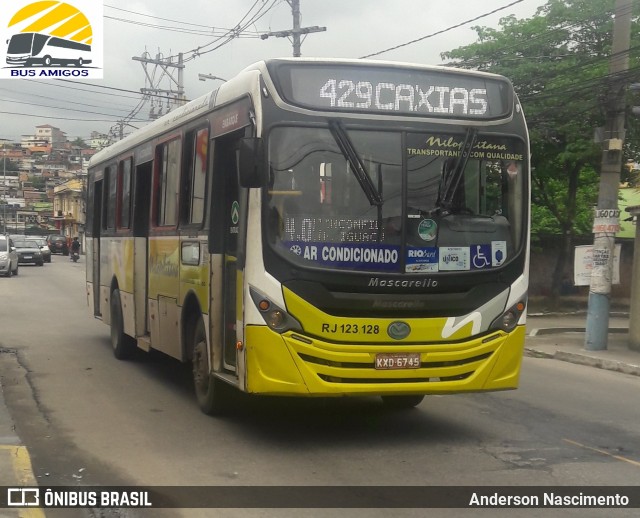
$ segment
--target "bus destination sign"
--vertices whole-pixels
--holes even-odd
[[[507,79],[499,76],[473,76],[453,71],[425,70],[406,68],[348,65],[306,65],[282,63],[275,68],[276,80],[281,94],[288,103],[309,109],[320,110],[379,113],[403,115],[414,115],[444,118],[483,119],[498,119],[510,116],[513,104],[511,90]]]

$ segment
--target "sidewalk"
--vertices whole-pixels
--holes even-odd
[[[33,486],[37,485],[32,469],[31,461],[27,448],[23,445],[15,432],[14,425],[4,401],[2,387],[0,384],[0,486],[14,487]],[[42,510],[33,508],[6,508],[0,510],[0,517],[37,518],[42,518],[46,515]],[[8,496],[3,493],[2,501]]]
[[[525,353],[530,356],[545,357],[640,376],[640,351],[631,350],[628,346],[628,339],[629,317],[627,313],[612,313],[609,320],[609,329],[607,349],[599,351],[585,350],[585,330],[587,317],[585,312],[562,314],[558,313],[552,314],[534,313],[528,315],[527,324],[527,335],[525,343]]]

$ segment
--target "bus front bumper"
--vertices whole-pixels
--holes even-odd
[[[246,387],[248,392],[267,395],[330,396],[436,394],[517,389],[524,346],[525,326],[518,326],[510,333],[498,331],[463,341],[404,345],[392,344],[332,343],[291,332],[281,335],[264,326],[247,326],[245,340],[247,367]],[[376,354],[420,353],[420,366],[416,368],[375,369]]]

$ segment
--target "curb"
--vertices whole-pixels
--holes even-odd
[[[588,311],[584,310],[580,310],[576,311],[563,312],[555,311],[548,311],[550,312],[539,311],[534,313],[528,312],[526,316],[535,318],[538,317],[554,317],[577,316],[587,316]],[[631,314],[627,311],[612,311],[608,313],[610,317],[629,318]]]
[[[526,335],[533,337],[537,336],[553,334],[570,333],[586,333],[586,329],[583,327],[559,327],[555,328],[534,328]],[[609,328],[608,333],[628,333],[630,329],[626,328]]]
[[[525,351],[529,356],[539,358],[549,358],[576,364],[584,365],[631,375],[640,376],[640,364],[633,364],[620,361],[596,357],[581,353],[575,353],[557,350],[553,353],[540,350],[533,347],[525,347]]]

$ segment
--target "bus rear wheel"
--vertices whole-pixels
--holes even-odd
[[[114,356],[120,360],[124,360],[130,358],[133,354],[136,348],[135,340],[124,333],[124,326],[120,293],[117,288],[112,292],[111,299],[111,341]]]
[[[407,409],[412,408],[418,405],[423,401],[424,397],[423,395],[409,395],[407,396],[382,396],[382,400],[385,407],[392,409]]]
[[[227,412],[229,407],[228,402],[230,389],[221,381],[213,376],[211,373],[204,322],[201,316],[199,316],[192,321],[190,328],[191,332],[191,348],[192,370],[195,393],[198,405],[202,412],[208,415],[221,415]]]

